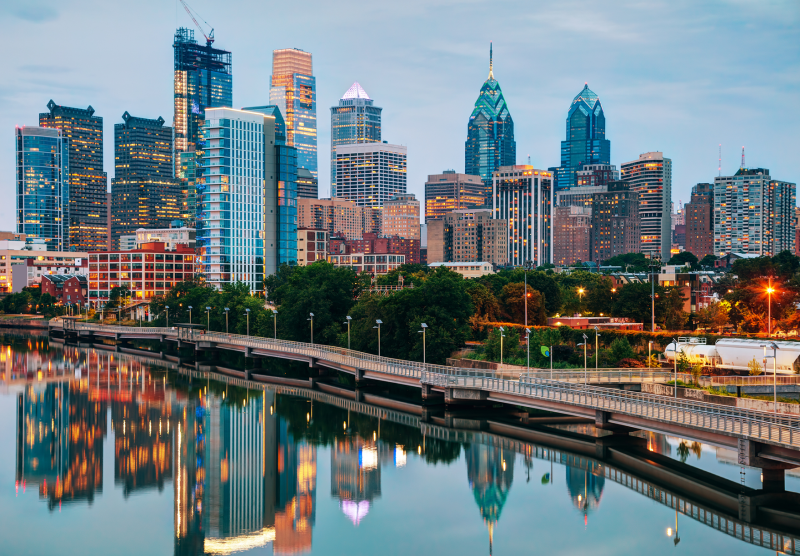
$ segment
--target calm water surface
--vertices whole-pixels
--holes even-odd
[[[319,554],[594,554],[765,554],[777,552],[739,539],[742,525],[721,519],[698,500],[681,499],[677,520],[679,542],[675,544],[676,515],[672,495],[632,475],[556,447],[520,441],[487,432],[472,433],[421,423],[417,416],[315,392],[271,388],[247,389],[184,374],[141,357],[49,344],[46,337],[0,335],[0,553],[5,554]],[[737,465],[735,452],[648,433],[649,449],[754,488],[760,488],[760,472]],[[570,425],[552,429],[555,434],[595,434],[591,427]],[[786,488],[800,491],[800,476],[789,474]]]

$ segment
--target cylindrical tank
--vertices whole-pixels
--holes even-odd
[[[772,372],[774,363],[771,356],[775,353],[777,365],[777,373],[792,374],[800,371],[800,342],[775,341],[766,339],[719,339],[715,345],[720,359],[716,367],[734,370],[746,371],[750,370],[749,364],[755,359],[763,369],[765,356],[765,345],[770,346],[766,348],[766,371],[768,373]],[[777,350],[772,349],[771,344],[777,345]]]
[[[718,355],[715,345],[680,343],[677,346],[677,352],[678,358],[682,352],[691,364],[695,364],[699,363],[705,365],[712,366],[717,359]],[[666,346],[664,354],[668,361],[673,362],[676,356],[676,344],[672,342]]]

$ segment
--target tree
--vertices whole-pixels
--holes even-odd
[[[679,287],[668,287],[666,292],[665,307],[665,314],[664,325],[667,330],[682,330],[687,320],[687,314],[683,309],[685,300]]]
[[[648,270],[648,267],[651,261],[645,257],[644,253],[628,253],[626,254],[621,254],[604,261],[604,265],[609,266],[618,266],[622,267],[622,270],[628,272],[643,272]]]
[[[631,359],[635,357],[635,353],[627,339],[627,338],[622,337],[620,338],[616,338],[612,343],[610,347],[611,356],[615,364],[624,359]]]
[[[693,269],[697,270],[698,266],[698,259],[695,255],[688,251],[683,251],[672,256],[668,262],[667,265],[689,266]]]
[[[483,331],[487,323],[498,322],[500,311],[500,305],[492,290],[482,283],[472,280],[466,284],[466,290],[470,297],[474,307],[474,312],[469,320],[473,333],[474,338]]]
[[[651,321],[651,284],[644,282],[628,283],[618,289],[614,303],[613,316],[628,318],[636,322],[642,322],[646,329]],[[655,302],[655,310],[656,322],[663,323],[666,312],[665,295],[667,289],[662,286],[655,286],[656,297]]]
[[[561,290],[552,274],[552,270],[543,271],[538,270],[527,272],[527,282],[529,287],[541,293],[544,299],[545,310],[548,315],[553,315],[559,311],[562,305]],[[525,283],[525,270],[520,268],[504,269],[494,274],[481,277],[474,280],[492,290],[495,296],[499,297],[504,286],[510,283]]]
[[[719,258],[712,254],[706,254],[700,261],[699,266],[705,268],[711,268],[715,266],[715,263]]]
[[[502,347],[502,359],[506,362],[519,356],[520,348],[520,332],[515,328],[508,327],[501,333],[499,328],[492,330],[485,345],[485,353],[488,360],[500,362],[501,358],[501,345]],[[501,334],[504,336],[501,343]]]
[[[763,369],[761,363],[754,357],[748,364],[749,374],[754,376],[762,374]]]
[[[606,277],[602,277],[598,281],[587,293],[587,307],[592,314],[597,315],[611,315],[613,312],[614,297],[616,293],[613,286],[612,280]]]
[[[720,329],[728,323],[728,316],[730,309],[730,304],[726,301],[710,303],[707,307],[702,308],[697,311],[697,319],[700,326],[706,329]]]
[[[500,298],[504,314],[508,321],[523,324],[525,321],[525,287],[523,283],[510,283],[503,287]],[[530,325],[546,325],[546,318],[543,295],[528,285],[527,298],[527,311],[528,315],[527,322]]]

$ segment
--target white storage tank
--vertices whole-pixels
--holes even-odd
[[[682,352],[691,364],[695,364],[699,363],[705,366],[714,366],[719,360],[716,346],[703,343],[686,343],[680,342],[676,345],[673,341],[666,346],[664,354],[668,361],[673,362],[676,356],[676,350],[679,357]]]
[[[719,339],[715,345],[720,360],[717,364],[717,368],[722,368],[743,371],[749,371],[748,364],[754,359],[763,366],[765,350],[762,346],[774,343],[778,348],[776,352],[777,366],[777,373],[788,374],[793,374],[800,371],[800,342],[777,341],[766,339],[731,339]],[[771,356],[766,362],[766,372],[770,374],[773,370],[773,362]],[[766,350],[766,355],[773,356],[773,349],[769,346]]]

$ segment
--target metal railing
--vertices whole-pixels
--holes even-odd
[[[645,369],[628,369],[601,369],[596,371],[592,369],[585,370],[554,370],[551,375],[550,370],[538,370],[520,375],[520,381],[525,377],[542,378],[565,382],[582,383],[586,380],[592,384],[615,383],[663,383],[675,380],[675,373],[671,371],[653,371]],[[692,375],[685,373],[677,373],[678,380],[688,383],[693,381]]]
[[[775,377],[771,374],[756,376],[707,376],[701,377],[711,385],[716,386],[728,385],[747,386],[759,386],[766,385],[771,386],[776,383],[779,385],[800,385],[800,375],[779,375]]]
[[[319,359],[360,370],[416,379],[421,383],[441,387],[453,387],[483,390],[640,417],[655,421],[681,425],[696,429],[707,430],[800,448],[800,418],[702,402],[580,384],[583,378],[583,371],[560,372],[562,378],[555,381],[543,376],[550,372],[529,373],[511,381],[495,371],[467,369],[388,358],[338,347],[214,332],[199,332],[189,329],[170,329],[150,327],[139,329],[143,334],[159,333],[167,336],[194,342],[206,342],[258,349]],[[608,378],[619,381],[623,375],[655,380],[663,373],[662,378],[670,379],[675,376],[667,372],[634,370],[607,371]],[[137,330],[127,327],[74,323],[77,330],[92,330],[100,332],[130,333]]]

